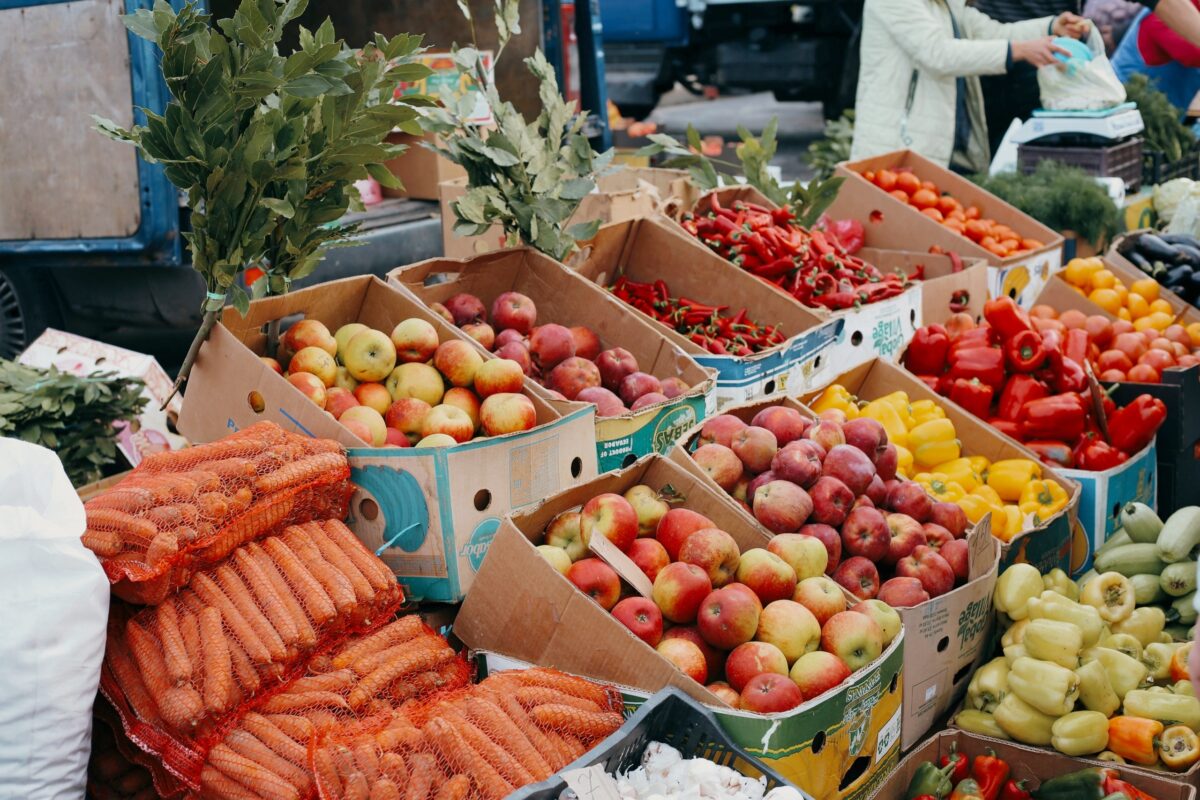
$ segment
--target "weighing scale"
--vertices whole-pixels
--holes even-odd
[[[1016,144],[1026,144],[1053,136],[1055,144],[1066,140],[1078,142],[1089,137],[1117,141],[1144,131],[1144,121],[1135,103],[1127,102],[1109,109],[1089,111],[1063,111],[1035,110],[1032,117],[1024,122],[1011,139]]]

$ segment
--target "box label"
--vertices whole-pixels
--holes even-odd
[[[718,410],[726,405],[746,402],[780,393],[794,395],[807,388],[813,375],[828,362],[833,360],[833,349],[837,343],[844,324],[844,320],[835,320],[790,338],[783,348],[764,356],[748,359],[718,355],[698,355],[694,357],[701,366],[713,369],[717,372],[715,396]]]
[[[845,324],[840,333],[835,358],[838,370],[844,371],[876,357],[894,362],[922,323],[921,285],[918,283],[897,297],[865,306],[860,309],[844,312],[840,318]]]
[[[1004,267],[988,266],[988,282],[989,294],[994,297],[1011,296],[1018,304],[1027,309],[1033,306],[1049,278],[1062,268],[1062,247],[1057,247],[1046,253],[1035,254],[1019,263]]]
[[[642,456],[652,453],[666,454],[686,432],[706,417],[709,400],[705,395],[691,395],[665,407],[652,417],[630,432],[629,427],[637,424],[639,420],[617,419],[607,420],[597,419],[597,451],[599,471],[605,472],[622,468],[631,464]]]

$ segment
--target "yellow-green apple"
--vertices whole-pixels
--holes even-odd
[[[306,372],[300,372],[287,375],[287,380],[296,388],[320,408],[324,409],[327,401],[327,394],[325,384],[316,376]]]
[[[821,476],[821,454],[817,446],[809,440],[794,440],[778,450],[772,460],[769,471],[779,479],[789,481],[807,489],[811,488]]]
[[[466,293],[460,293],[451,297],[445,302],[444,307],[451,316],[453,323],[459,326],[486,319],[486,312],[483,302],[476,296]]]
[[[372,328],[356,333],[347,343],[342,361],[352,377],[360,381],[384,381],[396,365],[396,353],[394,345],[388,335]]]
[[[423,363],[408,363],[396,367],[387,379],[386,386],[394,401],[407,397],[414,397],[422,400],[431,406],[439,404],[442,400],[445,390],[443,377],[434,367]]]
[[[821,625],[836,613],[846,610],[847,604],[844,593],[840,585],[824,575],[806,578],[798,583],[792,599],[807,608]]]
[[[888,555],[891,539],[888,522],[880,511],[872,507],[862,506],[851,509],[841,529],[844,552],[851,556],[861,556],[876,562],[881,561]]]
[[[656,529],[655,537],[664,547],[672,560],[677,560],[680,549],[687,538],[696,531],[706,528],[716,527],[712,520],[703,515],[686,508],[670,508],[662,517]]]
[[[860,556],[855,556],[842,561],[831,576],[834,581],[849,591],[860,600],[877,597],[880,585],[880,577],[876,565],[868,559]]]
[[[537,550],[542,557],[548,562],[553,569],[561,574],[566,575],[572,563],[571,559],[563,548],[550,545],[544,544],[537,546]]]
[[[514,291],[506,291],[497,296],[493,302],[491,309],[491,318],[499,329],[513,329],[525,335],[530,333],[536,322],[537,310],[533,301],[527,296]]]
[[[637,398],[629,407],[630,412],[636,412],[648,407],[661,403],[668,402],[670,398],[659,392],[649,392]]]
[[[312,374],[319,378],[326,387],[332,386],[336,377],[337,365],[333,357],[322,348],[313,346],[303,348],[293,356],[288,365],[289,373],[306,372]]]
[[[594,363],[578,356],[572,356],[559,363],[551,371],[546,381],[546,387],[559,392],[570,400],[574,400],[582,390],[592,387],[600,387],[600,374]]]
[[[969,576],[969,548],[966,539],[953,539],[940,547],[938,552],[950,566],[957,582],[966,582]]]
[[[319,347],[332,356],[337,355],[337,342],[326,326],[318,320],[310,319],[303,319],[290,326],[282,337],[281,342],[285,349],[293,353],[297,353],[305,347],[312,346]]]
[[[740,700],[739,694],[727,682],[720,681],[706,685],[706,689],[732,708],[738,708]]]
[[[354,322],[342,326],[335,332],[334,336],[336,344],[336,355],[339,361],[343,360],[346,346],[351,338],[358,333],[369,328],[363,323]]]
[[[670,376],[661,380],[661,393],[670,400],[688,393],[690,387],[680,378],[676,376]]]
[[[652,538],[638,538],[631,544],[627,554],[634,563],[647,577],[651,582],[655,579],[659,571],[671,561],[664,547],[656,540]]]
[[[914,481],[900,481],[890,487],[884,504],[892,511],[905,514],[913,518],[919,523],[923,523],[929,520],[933,502],[922,486]]]
[[[916,547],[927,543],[926,535],[920,523],[907,515],[898,513],[889,513],[886,517],[886,524],[888,532],[888,549],[881,561],[890,566],[894,567],[897,562],[911,554]]]
[[[475,372],[473,384],[475,391],[482,400],[497,393],[521,393],[524,384],[525,374],[520,364],[515,361],[503,358],[496,358],[483,362]]]
[[[545,531],[545,544],[563,549],[572,561],[578,561],[588,553],[588,542],[583,536],[581,525],[581,516],[579,512],[567,511],[559,514],[550,522]]]
[[[872,599],[859,602],[849,610],[859,613],[865,614],[873,618],[881,628],[883,638],[882,642],[884,647],[888,646],[900,632],[902,625],[902,621],[898,612],[885,602],[879,599]]]
[[[764,605],[777,600],[790,599],[794,592],[797,580],[795,571],[777,555],[761,548],[754,548],[742,553],[737,571],[737,582],[744,584],[756,594]]]
[[[499,346],[494,353],[498,358],[510,360],[515,362],[521,367],[523,374],[527,376],[532,375],[533,369],[533,364],[531,356],[527,346],[522,342],[509,342]]]
[[[739,692],[757,675],[768,673],[787,676],[788,664],[784,655],[775,645],[763,642],[751,641],[738,646],[730,653],[725,662],[725,676],[731,687]]]
[[[874,465],[865,453],[856,447],[846,444],[839,444],[829,449],[823,461],[823,475],[836,478],[843,482],[855,496],[865,493],[868,486],[876,473]]]
[[[473,384],[475,373],[485,361],[473,345],[461,340],[455,339],[440,343],[435,353],[433,363],[437,370],[454,386],[469,387]]]
[[[719,588],[732,581],[737,572],[740,556],[740,550],[735,540],[725,531],[715,528],[706,528],[695,532],[685,540],[678,553],[678,560],[698,566],[706,572],[714,588]]]
[[[382,415],[386,413],[392,402],[391,395],[383,384],[376,382],[365,382],[358,385],[353,392],[355,399],[362,405],[372,408]]]
[[[495,332],[491,325],[484,322],[469,323],[461,327],[464,332],[486,350],[490,351],[494,349],[495,343]]]
[[[595,358],[595,362],[600,372],[603,387],[619,395],[619,389],[625,377],[639,371],[638,361],[628,350],[618,347],[603,351]]]
[[[663,631],[663,620],[661,612],[652,601],[643,597],[637,596],[623,599],[612,608],[612,615],[637,637],[652,647],[656,647],[662,639]]]
[[[376,447],[382,447],[387,441],[386,424],[381,414],[373,408],[365,405],[359,405],[346,410],[338,421],[344,424],[356,420],[366,424],[372,437],[367,441]]]
[[[708,644],[700,634],[697,625],[691,625],[674,625],[664,631],[663,639],[679,638],[690,642],[697,646],[705,658],[707,672],[709,679],[723,676],[726,652],[715,648]]]
[[[625,491],[624,496],[633,507],[638,519],[638,537],[651,537],[655,534],[658,524],[668,511],[670,506],[656,490],[647,485],[638,484]]]
[[[749,598],[745,592],[716,589],[708,594],[701,603],[697,615],[697,627],[704,640],[714,647],[726,650],[730,650],[753,639],[759,623],[760,609],[756,601]]]
[[[804,438],[814,441],[822,447],[827,454],[834,446],[845,445],[845,438],[840,423],[823,418],[808,428],[804,434]]]
[[[703,654],[698,646],[688,640],[677,638],[664,638],[656,647],[657,652],[684,674],[703,685],[708,679],[707,667]]]
[[[765,605],[759,619],[757,630],[754,636],[755,640],[773,644],[779,648],[789,663],[792,663],[804,653],[817,649],[820,643],[821,627],[816,618],[806,607],[790,599],[774,601]]]
[[[936,502],[931,505],[930,517],[929,521],[946,529],[956,538],[961,538],[965,535],[968,523],[965,513],[961,507],[954,503],[946,502]]]
[[[496,436],[529,430],[536,426],[536,410],[531,400],[523,394],[511,393],[498,393],[490,396],[483,400],[480,410],[480,420],[483,431],[488,436]]]
[[[477,429],[480,424],[480,413],[481,403],[479,398],[472,390],[461,387],[453,387],[445,392],[442,403],[462,409],[472,421],[473,426]]]
[[[446,307],[446,306],[439,302],[433,302],[429,304],[430,310],[451,325],[456,324],[453,316]]]
[[[698,442],[701,446],[712,443],[727,447],[731,445],[733,435],[748,426],[739,418],[730,414],[721,414],[706,420],[701,429]]]
[[[458,443],[469,441],[473,436],[475,427],[467,413],[460,408],[445,404],[439,404],[431,409],[425,417],[422,424],[421,433],[422,437],[427,437],[433,434],[440,433],[450,436]]]
[[[792,482],[784,480],[774,480],[755,489],[753,509],[753,513],[758,522],[773,533],[795,532],[806,522],[813,510],[813,502],[805,490]],[[714,448],[721,445],[705,445]]]
[[[692,457],[701,470],[722,489],[728,492],[732,489],[742,475],[744,470],[742,463],[728,446],[717,444],[707,444],[700,447],[693,453]]]
[[[589,387],[580,391],[576,397],[576,401],[595,404],[597,408],[596,413],[599,417],[619,416],[627,411],[625,406],[617,396],[607,389],[600,387]]]
[[[826,524],[836,528],[841,526],[855,500],[855,495],[842,481],[831,476],[821,476],[808,491],[813,504],[811,521]]]
[[[344,366],[338,366],[334,381],[334,386],[353,392],[359,383],[349,372]]]
[[[606,610],[612,609],[619,599],[620,593],[620,581],[618,575],[607,563],[597,558],[587,558],[572,563],[566,575],[569,580]]]
[[[451,436],[441,433],[436,433],[419,440],[414,446],[417,448],[434,448],[452,446],[457,444],[456,440]]]
[[[790,442],[801,438],[811,422],[797,410],[783,406],[771,406],[758,412],[751,421],[751,425],[767,429],[775,436],[778,447],[782,448]]]
[[[883,635],[880,626],[872,617],[852,611],[846,611],[835,615],[825,623],[821,636],[821,649],[836,654],[852,672],[864,667],[880,656],[883,648]]]
[[[358,419],[347,419],[343,424],[346,429],[367,444],[373,445],[373,434],[369,425],[365,422]]]
[[[390,338],[395,348],[398,363],[428,362],[433,356],[439,344],[438,334],[434,326],[427,321],[419,318],[408,318],[398,323],[391,333]]]
[[[360,404],[351,391],[335,386],[326,389],[326,398],[325,409],[336,419],[340,419],[345,410]]]
[[[751,425],[735,433],[731,440],[731,448],[744,465],[747,470],[753,473],[761,473],[771,468],[772,460],[777,452],[779,447],[774,433],[762,427]]]
[[[413,444],[422,437],[422,430],[425,419],[432,407],[424,401],[416,398],[406,397],[395,401],[388,408],[385,414],[385,421],[388,426],[402,432]]]
[[[914,577],[919,580],[932,599],[953,590],[955,577],[953,570],[945,559],[931,547],[918,545],[909,556],[896,563],[896,576]]]
[[[807,535],[817,539],[825,546],[828,559],[825,574],[830,575],[834,571],[841,561],[842,549],[840,534],[836,529],[826,524],[813,522],[802,526],[798,533],[802,535]]]
[[[738,708],[756,713],[765,714],[783,712],[799,706],[804,700],[803,694],[797,685],[786,675],[782,676],[772,673],[763,673],[751,679],[742,690]]]
[[[661,394],[661,382],[655,377],[647,373],[638,371],[625,376],[620,382],[617,393],[626,405],[631,405],[644,395],[652,393]]]
[[[574,341],[569,329],[561,325],[551,323],[533,328],[529,340],[529,350],[533,362],[543,375],[547,374],[558,364],[574,355]]]
[[[687,624],[695,621],[700,604],[712,589],[710,581],[705,571],[693,565],[680,562],[674,562],[661,569],[653,583],[652,597],[666,619],[678,624]]]
[[[628,501],[621,495],[614,493],[604,493],[593,497],[584,504],[581,511],[581,530],[585,539],[589,542],[597,535],[602,536],[623,552],[627,552],[630,546],[637,537],[638,525],[636,513]]]
[[[569,329],[573,338],[575,349],[575,355],[593,362],[601,352],[601,342],[595,333],[590,329],[584,326],[574,326]]]
[[[851,671],[843,661],[835,654],[820,650],[803,654],[792,666],[789,676],[799,689],[806,700],[814,698],[839,685],[851,675]]]
[[[395,428],[389,427],[386,430],[386,445],[402,448],[412,447],[412,442],[406,434]]]
[[[260,361],[270,369],[280,375],[283,375],[284,371],[279,361],[274,358],[266,356],[260,356]]]
[[[770,540],[767,545],[767,550],[778,556],[791,566],[796,573],[799,582],[811,577],[824,575],[828,560],[828,552],[820,540],[811,536],[795,533],[781,533]]]

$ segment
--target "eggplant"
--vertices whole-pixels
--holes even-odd
[[[1164,279],[1169,269],[1160,261],[1156,261],[1151,265],[1151,269],[1149,273],[1155,280],[1160,282]]]
[[[1195,268],[1200,268],[1200,248],[1189,244],[1174,244],[1176,250],[1180,255],[1179,264],[1185,263]]]
[[[1171,245],[1187,245],[1195,248],[1200,249],[1200,240],[1193,236],[1188,234],[1177,233],[1173,234],[1164,233],[1158,234],[1158,238]]]
[[[1177,263],[1180,255],[1175,248],[1154,234],[1142,234],[1137,239],[1136,248],[1139,253],[1149,259],[1156,260],[1161,260],[1167,263]]]
[[[1180,288],[1188,285],[1194,272],[1191,266],[1185,265],[1181,265],[1170,269],[1160,281],[1163,285],[1173,289]]]
[[[1153,268],[1149,260],[1136,251],[1131,249],[1124,254],[1128,260],[1136,266],[1140,270],[1149,274],[1153,273]]]

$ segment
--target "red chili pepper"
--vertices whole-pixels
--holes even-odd
[[[1127,454],[1110,445],[1093,432],[1087,432],[1080,436],[1073,453],[1076,468],[1085,470],[1102,471],[1118,466],[1128,460]]]
[[[971,776],[978,782],[983,800],[997,800],[1008,777],[1010,769],[1008,764],[997,756],[994,750],[988,748],[983,755],[976,756],[972,765]]]
[[[952,742],[950,752],[940,758],[938,763],[941,768],[945,768],[954,765],[948,776],[952,784],[956,784],[969,776],[970,760],[965,754],[957,752],[956,744]]]
[[[988,423],[1000,432],[1016,440],[1021,441],[1023,436],[1020,423],[1010,420],[995,417],[988,419]]]
[[[1019,417],[1021,407],[1028,401],[1048,396],[1050,392],[1045,385],[1031,375],[1023,374],[1017,374],[1009,377],[1000,396],[997,412],[999,417],[1006,420],[1016,421]]]
[[[1019,332],[1004,342],[1004,349],[1008,366],[1012,371],[1020,373],[1032,373],[1041,367],[1045,362],[1047,355],[1043,346],[1041,338],[1037,332],[1030,330]]]
[[[1067,468],[1074,467],[1074,456],[1071,446],[1064,442],[1055,440],[1037,440],[1025,442],[1025,446],[1036,454],[1043,462]]]
[[[969,380],[975,378],[996,391],[1004,384],[1004,355],[1001,349],[983,346],[959,351],[951,354],[949,376],[954,379],[960,378]]]
[[[946,328],[938,323],[921,327],[917,330],[904,355],[904,365],[909,371],[919,374],[938,374],[945,370],[950,346],[950,341]]]
[[[966,380],[962,378],[957,378],[951,387],[949,396],[951,401],[956,403],[977,417],[984,418],[988,417],[995,391],[993,387],[983,383],[977,378]]]
[[[1027,313],[1017,305],[1011,297],[1003,296],[987,302],[984,307],[984,316],[987,322],[1000,333],[1002,339],[1006,340],[1011,338],[1022,331],[1033,330],[1033,325]]]
[[[1058,439],[1073,441],[1083,433],[1087,410],[1081,397],[1075,393],[1068,393],[1026,401],[1019,414],[1019,421],[1021,428],[1021,438],[1026,440],[1049,439]]]
[[[1131,402],[1108,416],[1108,426],[1110,439],[1114,447],[1131,456],[1139,452],[1148,445],[1166,418],[1166,406],[1163,401],[1148,394],[1141,394]]]
[[[999,796],[999,800],[1032,800],[1032,796],[1027,788],[1027,781],[1022,780],[1018,781],[1010,778],[1005,784]]]
[[[1086,329],[1077,328],[1068,330],[1065,335],[1063,351],[1064,355],[1081,365],[1087,361],[1090,342]]]

